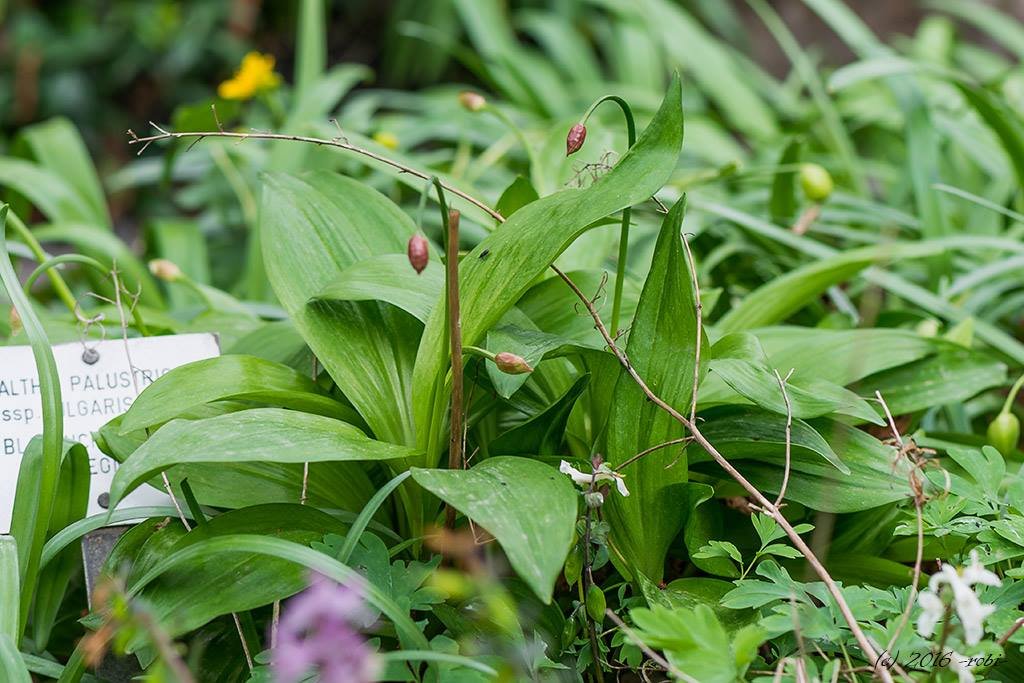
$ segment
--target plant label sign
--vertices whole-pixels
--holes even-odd
[[[65,440],[80,442],[87,447],[90,456],[91,478],[89,515],[101,513],[118,463],[100,451],[91,435],[111,419],[124,413],[142,390],[171,369],[190,362],[220,355],[218,341],[214,334],[184,334],[166,336],[68,343],[52,346],[60,378]],[[31,439],[42,432],[40,385],[32,351],[29,346],[0,347],[0,533],[9,533],[20,462]],[[167,503],[167,496],[162,492],[143,486],[124,500],[124,507]]]

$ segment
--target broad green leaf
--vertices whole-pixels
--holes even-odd
[[[865,247],[838,254],[804,266],[773,280],[746,296],[740,304],[732,308],[717,322],[716,329],[723,334],[779,323],[814,300],[830,287],[846,280],[868,267],[884,260],[925,256],[943,252],[937,245],[912,243],[904,244],[893,243],[885,245]]]
[[[687,483],[689,513],[687,517],[684,534],[684,541],[692,562],[703,571],[712,575],[730,578],[738,578],[739,572],[734,564],[727,559],[719,557],[699,558],[694,555],[712,540],[723,536],[723,525],[721,508],[714,496],[714,489],[710,485],[694,482]]]
[[[405,253],[407,241],[415,229],[411,219],[379,193],[358,182],[331,173],[317,172],[302,176],[275,174],[267,176],[263,191],[260,225],[266,269],[275,293],[310,348],[378,438],[395,443],[413,444],[411,407],[410,376],[421,324],[407,313],[386,303],[371,301],[320,301],[308,303],[354,262],[388,253]]]
[[[939,353],[919,361],[881,372],[864,379],[861,384],[863,390],[872,393],[879,390],[894,415],[907,414],[935,406],[961,403],[987,389],[1006,384],[1007,369],[1005,364],[987,354],[962,348],[952,344],[943,344]]]
[[[121,435],[159,425],[188,411],[211,402],[228,400],[245,401],[289,408],[350,422],[357,417],[350,408],[332,399],[312,380],[286,366],[251,356],[227,355],[193,362],[173,369],[148,386],[135,400],[121,420]]]
[[[545,410],[500,435],[488,445],[489,452],[494,455],[557,455],[565,436],[565,429],[569,416],[579,397],[587,386],[590,378],[590,374],[582,374],[564,394]]]
[[[505,189],[494,208],[507,219],[518,210],[539,198],[538,194],[527,178],[519,176]]]
[[[0,158],[0,186],[14,191],[23,196],[45,216],[53,221],[78,221],[87,223],[93,219],[93,210],[66,180],[60,177],[56,172],[25,160],[8,157]]]
[[[422,322],[427,320],[443,289],[445,280],[443,266],[435,257],[430,260],[423,272],[417,274],[405,254],[385,254],[358,261],[344,270],[312,299],[315,300],[362,301],[382,301],[402,309]]]
[[[719,376],[734,390],[760,407],[785,415],[788,407],[794,418],[813,418],[835,413],[848,415],[876,424],[885,423],[869,403],[855,393],[826,380],[804,377],[785,380],[788,369],[780,370],[779,374],[785,383],[785,397],[779,383],[779,378],[763,364],[734,358],[718,358],[709,363],[711,374]],[[706,405],[703,398],[700,405]]]
[[[757,329],[755,335],[768,357],[767,364],[785,373],[792,369],[794,380],[816,378],[842,386],[849,385],[867,376],[922,359],[933,354],[942,347],[942,343],[907,330],[877,328],[871,329],[836,330],[782,326]]]
[[[304,374],[313,367],[312,357],[304,340],[290,320],[280,320],[264,324],[241,337],[231,345],[224,348],[225,355],[246,355],[255,356],[285,365]]]
[[[545,604],[550,603],[555,582],[561,571],[572,541],[577,514],[577,495],[570,480],[549,465],[531,459],[515,457],[493,457],[468,470],[441,470],[413,469],[413,477],[417,483],[464,514],[492,534],[502,547],[513,569]]]
[[[19,134],[31,155],[40,166],[56,174],[70,186],[89,210],[88,221],[109,229],[112,224],[103,190],[94,165],[81,137],[71,121],[62,117],[57,117],[22,129]]]
[[[110,498],[111,510],[127,494],[158,473],[173,466],[200,463],[300,463],[311,462],[374,461],[414,457],[418,454],[409,448],[370,439],[354,426],[326,417],[276,408],[258,408],[201,420],[173,420],[159,430],[129,456],[119,468],[111,485]]]
[[[794,438],[790,477],[785,498],[818,510],[840,513],[861,511],[912,497],[908,482],[909,469],[905,459],[897,458],[895,450],[862,431],[839,423],[820,419],[813,422],[819,438],[825,440],[841,453],[845,473],[821,457],[813,455]],[[773,443],[748,443],[746,447],[707,435],[748,480],[760,489],[774,494],[779,491],[784,473],[784,447],[773,439]],[[717,474],[722,471],[713,463],[701,463],[700,470]],[[798,434],[794,422],[794,437]]]
[[[478,345],[486,333],[574,239],[596,221],[648,198],[660,188],[675,167],[682,139],[681,87],[678,78],[674,78],[659,111],[633,147],[624,155],[612,170],[585,189],[566,189],[533,202],[519,210],[468,254],[460,264],[461,306],[464,344]],[[417,441],[428,452],[428,461],[437,461],[445,438],[435,424],[443,418],[451,388],[446,377],[449,361],[443,306],[435,306],[423,334],[414,369],[413,394],[415,398]],[[486,250],[487,258],[479,258]]]
[[[361,579],[357,572],[327,555],[300,544],[284,539],[252,534],[237,534],[207,538],[190,544],[159,561],[133,584],[131,592],[136,594],[166,572],[180,566],[185,568],[211,557],[225,557],[234,553],[266,555],[302,565],[339,583],[350,584]],[[388,617],[393,623],[403,646],[415,649],[429,649],[429,645],[421,631],[398,605],[374,585],[361,580],[360,585],[369,603]]]
[[[755,409],[729,410],[720,416],[709,416],[700,431],[727,459],[742,458],[764,459],[781,465],[784,461],[785,430],[786,420],[784,416]],[[843,473],[850,473],[848,468],[829,444],[812,425],[805,421],[793,419],[790,437],[793,461],[823,463]],[[709,460],[711,456],[695,451],[691,459],[692,462]]]
[[[257,608],[299,592],[308,584],[308,574],[302,567],[293,563],[252,553],[206,554],[188,565],[169,570],[138,593],[171,637],[192,631],[218,616]],[[238,534],[257,534],[308,545],[323,538],[327,533],[344,533],[345,526],[330,516],[311,507],[294,504],[274,504],[231,511],[213,518],[187,533],[175,522],[152,534],[134,559],[133,577],[182,550],[208,539],[228,537]],[[146,641],[137,638],[130,649],[135,649]],[[164,543],[160,536],[168,536],[169,543]]]
[[[685,199],[676,203],[665,218],[655,247],[653,260],[630,330],[626,351],[635,370],[660,397],[685,415],[689,413],[695,382],[695,350],[697,342],[697,317],[692,277],[681,239],[680,232],[685,206]],[[678,501],[687,477],[687,458],[676,449],[660,449],[631,464],[624,474],[631,494],[628,498],[613,495],[605,507],[605,514],[611,526],[612,541],[632,567],[657,583],[662,579],[665,555],[671,542],[683,525],[687,509]],[[686,430],[679,423],[650,401],[630,377],[623,372],[619,375],[610,410],[607,441],[607,461],[614,467],[646,449],[683,436]]]

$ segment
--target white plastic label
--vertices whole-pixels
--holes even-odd
[[[91,471],[89,515],[103,512],[99,497],[108,492],[118,463],[100,451],[94,443],[92,434],[110,420],[126,411],[139,393],[155,380],[177,366],[219,355],[218,339],[212,334],[185,334],[166,336],[108,340],[83,344],[79,342],[55,345],[53,351],[60,378],[64,418],[64,439],[83,443],[89,451]],[[18,472],[23,452],[33,437],[42,432],[42,419],[38,377],[31,346],[0,347],[0,533],[9,533]],[[143,486],[125,498],[121,505],[126,507],[167,503],[166,493]]]

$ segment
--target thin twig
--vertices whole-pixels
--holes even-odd
[[[613,611],[609,608],[606,608],[606,615],[624,634],[628,638],[648,656],[652,660],[667,671],[681,680],[691,683],[700,683],[697,680],[683,672],[669,662],[649,646]]]
[[[1001,636],[997,641],[1000,646],[1004,646],[1008,641],[1024,624],[1024,617],[1021,617],[1012,625],[1008,631]]]
[[[745,478],[707,439],[692,422],[652,391],[640,375],[636,372],[626,354],[617,346],[591,302],[568,276],[557,267],[551,266],[587,308],[606,344],[626,371],[648,399],[688,429],[698,443],[726,472],[744,488],[767,513],[775,519],[794,545],[805,557],[833,597],[867,661],[874,661],[877,657],[875,648],[871,645],[834,580],[809,547],[792,526],[765,495]],[[892,677],[885,669],[876,673],[886,683],[892,683]]]
[[[692,395],[689,417],[690,423],[695,423],[696,410],[698,397],[698,387],[700,375],[700,363],[703,332],[702,327],[702,306],[700,289],[695,264],[688,241],[684,235],[682,239],[686,254],[694,291],[696,320],[696,333],[694,369]]]
[[[692,437],[687,436],[674,439],[655,445],[644,450],[631,457],[616,467],[616,471],[621,472],[624,468],[649,454],[674,445],[686,443],[692,440]]]
[[[326,139],[313,137],[265,132],[253,132],[245,133],[221,130],[197,132],[188,131],[176,132],[167,131],[150,122],[161,133],[156,135],[140,137],[129,131],[130,138],[128,145],[141,144],[148,146],[151,142],[174,139],[219,137],[236,139],[240,142],[249,139],[287,140],[337,148],[356,153],[424,180],[429,180],[431,175],[367,149],[356,146],[342,138]],[[484,211],[499,221],[503,221],[504,217],[481,201],[458,189],[442,182],[445,190],[463,199]]]
[[[786,388],[786,383],[793,372],[792,368],[787,374],[785,378],[781,377],[777,369],[773,369],[774,374],[778,382],[784,401],[786,409],[785,444],[785,467],[782,481],[778,495],[775,501],[774,505],[777,509],[783,502],[791,473],[791,449],[792,409],[790,400]]]

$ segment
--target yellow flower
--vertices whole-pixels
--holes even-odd
[[[239,68],[233,77],[221,83],[218,88],[218,95],[224,99],[239,100],[248,99],[261,92],[275,88],[280,82],[280,75],[274,72],[275,58],[271,55],[267,55],[256,52],[250,52],[244,56]]]
[[[396,150],[399,146],[399,139],[395,134],[388,131],[378,131],[373,136],[373,140],[384,147],[390,150]]]

